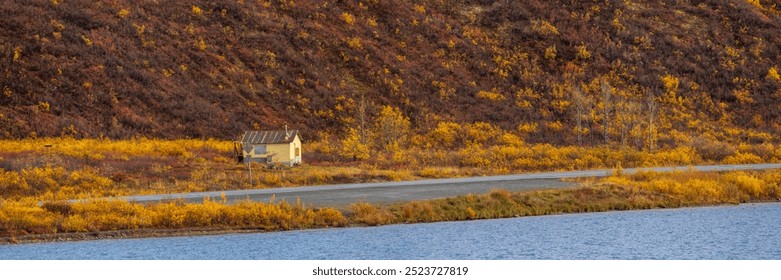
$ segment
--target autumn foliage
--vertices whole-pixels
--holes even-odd
[[[781,146],[768,143],[756,144],[709,141],[698,138],[688,145],[651,151],[629,147],[617,148],[607,146],[585,147],[527,143],[519,130],[505,130],[487,123],[464,125],[452,122],[440,122],[425,134],[386,132],[390,135],[405,135],[387,138],[390,142],[371,140],[381,126],[367,126],[365,143],[361,142],[360,131],[353,129],[344,140],[327,135],[316,141],[306,142],[305,166],[294,168],[270,169],[260,164],[253,164],[251,181],[246,165],[239,164],[233,156],[233,142],[218,140],[178,140],[140,139],[122,140],[58,138],[44,138],[20,140],[0,140],[0,196],[5,199],[36,197],[47,200],[86,198],[143,194],[231,190],[236,189],[288,187],[325,184],[406,180],[517,173],[535,171],[574,170],[625,167],[640,167],[718,163],[739,164],[781,161]],[[391,119],[400,122],[400,128],[405,129],[406,119],[393,112]]]
[[[630,176],[615,176],[583,182],[576,188],[561,190],[550,190],[523,192],[509,192],[505,190],[495,190],[487,194],[473,194],[449,198],[396,204],[385,207],[373,207],[363,204],[355,204],[353,221],[370,225],[396,223],[428,222],[502,218],[570,213],[598,212],[622,210],[668,208],[743,203],[751,201],[781,201],[781,173],[776,171],[760,172],[731,172],[722,174],[683,171],[670,173],[641,172]]]
[[[62,136],[122,139],[144,136],[159,138],[205,137],[232,138],[249,128],[277,128],[287,123],[314,139],[322,131],[341,138],[360,125],[361,120],[380,116],[387,107],[394,108],[410,121],[410,129],[423,134],[441,121],[460,124],[487,123],[506,130],[534,125],[538,128],[524,132],[525,142],[561,145],[588,145],[617,144],[642,149],[673,147],[700,137],[724,142],[737,137],[729,130],[738,130],[741,139],[759,143],[781,131],[779,109],[781,86],[778,76],[781,21],[778,4],[764,1],[699,1],[678,3],[625,1],[362,1],[178,1],[162,3],[142,1],[33,1],[9,1],[0,7],[0,39],[0,138],[17,138]],[[572,97],[577,88],[583,93],[579,100]]]
[[[229,206],[213,203],[203,207],[172,204],[145,206],[112,202],[102,206],[122,215],[100,220],[88,220],[102,215],[94,205],[51,205],[43,208],[24,201],[30,199],[45,201],[137,194],[203,191],[501,174],[531,171],[719,163],[755,163],[781,160],[781,64],[781,7],[771,1],[562,1],[474,1],[470,0],[378,1],[263,0],[259,1],[86,1],[12,0],[0,6],[0,151],[0,204],[0,223],[23,224],[27,232],[76,231],[97,229],[222,224]],[[305,141],[304,168],[271,170],[255,164],[251,177],[232,155],[232,141],[246,129],[279,129],[285,124],[300,130]],[[609,190],[671,193],[703,204],[771,198],[771,191],[756,188],[756,180],[736,175],[718,179],[736,187],[717,188],[706,178],[676,184],[659,179],[652,186],[625,180]],[[446,219],[435,204],[417,203],[390,210],[357,204],[353,218],[368,224]],[[507,214],[495,205],[520,199],[514,194],[495,192],[482,207],[471,205],[458,208],[454,215],[471,219]],[[332,223],[339,216],[333,211],[315,214],[290,206],[297,222],[275,221],[280,228]],[[283,206],[243,206],[232,208],[231,213],[253,213]],[[154,213],[165,213],[167,221],[153,220]],[[572,195],[601,193],[603,187]],[[266,228],[266,222],[247,226]],[[680,190],[701,189],[694,194]],[[230,221],[243,221],[242,214]]]
[[[247,229],[269,231],[324,227],[338,227],[350,224],[381,225],[385,224],[467,220],[570,213],[596,212],[618,210],[645,209],[743,203],[753,201],[781,201],[781,173],[777,171],[712,173],[688,172],[661,173],[641,171],[633,175],[617,175],[597,180],[585,180],[576,188],[511,193],[505,190],[495,190],[487,194],[478,195],[472,194],[450,198],[409,202],[383,206],[359,202],[352,205],[344,214],[338,210],[329,208],[317,209],[306,208],[299,203],[292,205],[285,201],[264,203],[245,201],[233,204],[207,199],[200,203],[166,202],[146,205],[118,200],[90,200],[79,202],[46,202],[41,205],[34,200],[0,200],[0,237],[11,237],[19,235],[153,229]]]
[[[229,205],[221,201],[206,200],[202,203],[188,204],[177,202],[170,202],[147,205],[119,200],[97,200],[72,203],[64,202],[48,202],[40,206],[34,201],[25,200],[21,201],[0,201],[0,236],[54,233],[111,231],[121,230],[203,228],[250,229],[269,231],[298,229],[318,227],[329,227],[346,226],[347,220],[339,211],[332,209],[316,209],[306,208],[299,204],[291,205],[285,201],[266,203],[244,201]]]

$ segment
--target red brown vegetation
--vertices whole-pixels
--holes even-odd
[[[660,146],[692,142],[684,137],[705,134],[720,141],[735,138],[726,128],[739,128],[744,141],[760,133],[779,133],[781,85],[771,74],[781,60],[781,19],[778,4],[753,4],[746,1],[535,1],[309,1],[84,1],[17,0],[2,4],[0,23],[0,138],[64,135],[121,138],[142,135],[167,138],[192,137],[233,137],[246,128],[280,126],[286,121],[312,136],[323,129],[337,135],[358,124],[358,102],[365,99],[368,115],[377,115],[384,104],[400,108],[418,130],[427,131],[441,121],[461,123],[486,122],[508,130],[534,122],[541,128],[526,134],[526,141],[560,144],[618,142],[644,146],[637,133],[649,129],[627,116],[643,116],[645,99],[660,103],[656,126]],[[570,91],[579,86],[590,101],[589,117],[576,123]],[[605,81],[613,91],[612,99],[602,100],[600,86]]]

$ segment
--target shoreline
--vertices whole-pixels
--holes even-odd
[[[677,207],[667,207],[645,208],[627,209],[600,211],[562,212],[532,215],[478,219],[469,219],[438,221],[428,222],[392,223],[377,225],[370,225],[352,222],[345,227],[319,227],[283,230],[245,229],[237,228],[233,229],[217,227],[207,228],[156,229],[142,229],[87,232],[42,234],[7,237],[0,237],[0,246],[46,243],[63,242],[72,242],[106,240],[180,237],[203,236],[214,236],[232,234],[242,234],[265,233],[325,229],[334,228],[351,228],[406,224],[415,224],[445,222],[459,222],[477,220],[485,220],[562,215],[568,215],[625,211],[634,211],[707,207],[713,207],[736,206],[744,204],[777,203],[781,203],[781,201],[760,201],[736,203],[692,205]]]

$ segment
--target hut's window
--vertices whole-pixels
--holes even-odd
[[[254,147],[254,154],[257,155],[265,154],[266,152],[266,145],[257,145],[255,146]]]
[[[300,156],[300,148],[295,148],[295,156]]]

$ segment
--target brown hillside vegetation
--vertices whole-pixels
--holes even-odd
[[[245,0],[231,1],[154,1],[10,0],[0,6],[0,138],[23,138],[33,136],[58,136],[127,138],[139,135],[168,138],[193,137],[233,137],[245,129],[278,127],[288,122],[313,138],[319,130],[335,135],[354,134],[362,119],[379,116],[384,106],[399,108],[414,130],[424,133],[444,124],[485,122],[520,135],[527,141],[572,144],[621,143],[639,148],[705,141],[739,140],[759,143],[771,140],[781,129],[781,49],[781,3],[767,0],[635,1],[467,1],[377,1]]]

